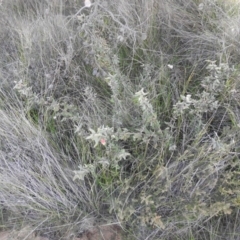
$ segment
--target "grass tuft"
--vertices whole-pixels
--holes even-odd
[[[72,235],[77,237],[89,232],[93,226],[117,225],[122,228],[122,239],[162,239],[166,240],[189,239],[240,239],[239,218],[240,199],[239,194],[240,99],[239,68],[240,47],[239,42],[239,1],[212,0],[126,1],[94,1],[86,7],[82,1],[2,0],[0,4],[0,203],[0,229],[30,229],[28,234],[36,233],[57,239]]]

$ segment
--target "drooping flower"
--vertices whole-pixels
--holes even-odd
[[[101,144],[105,146],[106,144],[106,140],[102,138],[100,141]]]

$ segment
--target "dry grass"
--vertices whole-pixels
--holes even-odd
[[[100,233],[95,231],[97,226],[116,226],[115,230],[122,229],[122,239],[133,239],[240,239],[238,216],[239,202],[239,122],[240,118],[239,105],[240,93],[238,60],[240,56],[238,2],[199,0],[138,1],[134,0],[106,1],[92,1],[91,7],[84,7],[84,1],[12,0],[2,0],[0,7],[0,147],[0,225],[3,230],[11,228],[18,231],[28,225],[39,236],[54,239],[64,239],[68,233],[77,238],[100,239]]]

